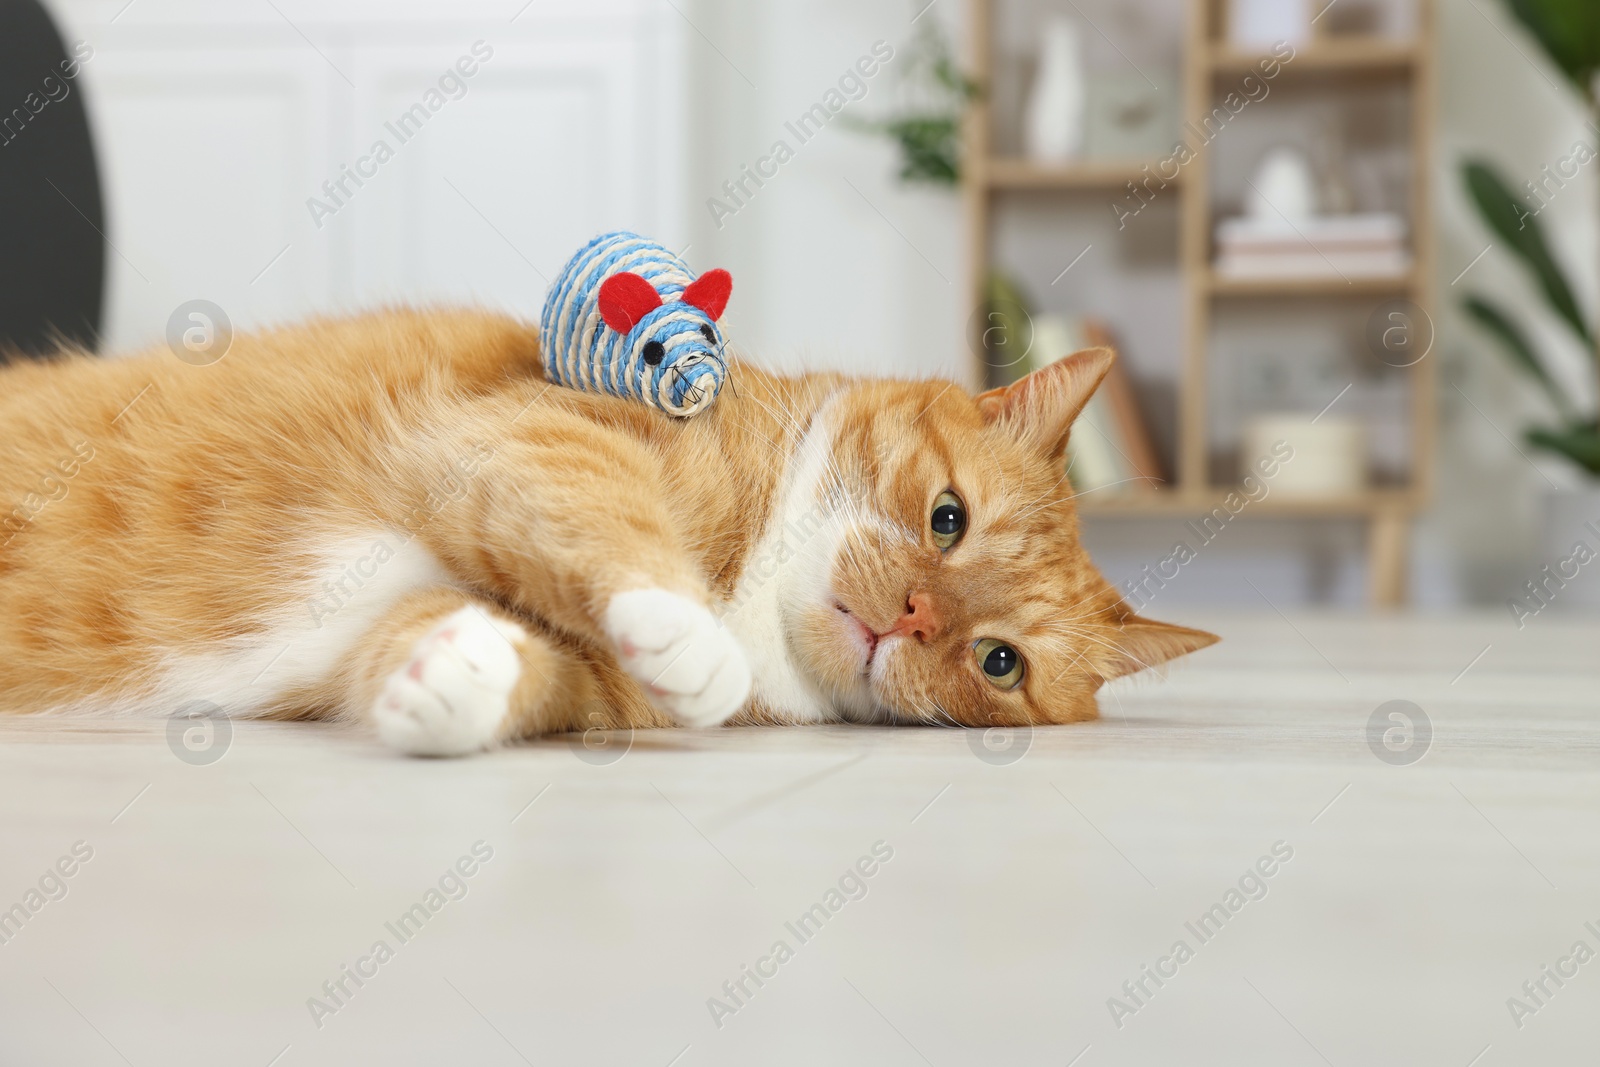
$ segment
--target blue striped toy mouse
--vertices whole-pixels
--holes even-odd
[[[697,278],[676,255],[657,243],[624,230],[596,237],[567,263],[548,293],[541,316],[541,343],[547,379],[569,387],[643,401],[673,416],[690,416],[709,406],[717,397],[727,372],[718,322],[731,294],[732,280],[727,270],[714,269]]]

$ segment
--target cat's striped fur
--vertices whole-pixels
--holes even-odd
[[[1084,555],[1061,459],[1069,424],[1110,363],[1105,350],[1078,354],[1007,389],[974,398],[952,383],[852,379],[830,374],[777,377],[735,362],[735,389],[695,419],[677,420],[632,402],[548,385],[534,328],[496,314],[399,310],[239,337],[221,362],[196,368],[161,350],[114,361],[75,355],[0,369],[0,501],[6,528],[0,551],[0,707],[15,712],[84,709],[166,714],[188,699],[210,699],[234,715],[362,717],[408,752],[463,752],[534,733],[679,722],[865,720],[981,725],[1064,722],[1092,718],[1101,681],[1209,644],[1214,637],[1136,618]],[[974,662],[974,640],[1005,638],[1027,663],[1021,685],[1001,691]],[[953,549],[930,541],[929,508],[947,490],[961,495],[971,524]]]

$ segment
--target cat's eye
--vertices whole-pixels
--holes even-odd
[[[950,548],[959,541],[966,528],[967,518],[965,509],[961,501],[953,492],[944,491],[936,498],[931,515],[931,527],[935,544],[942,550]]]
[[[1012,690],[1023,680],[1024,670],[1022,659],[1014,648],[999,640],[986,638],[975,642],[973,648],[978,665],[989,682],[1002,690]]]
[[[712,326],[708,324],[704,324],[700,327],[700,331],[707,341],[715,346],[717,342],[716,334]]]
[[[651,366],[657,366],[663,361],[665,354],[665,347],[661,342],[653,340],[645,344],[642,355],[646,363]]]

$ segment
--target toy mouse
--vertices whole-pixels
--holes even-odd
[[[622,230],[596,237],[567,263],[551,288],[541,313],[541,342],[547,379],[565,386],[643,401],[673,416],[690,416],[709,406],[717,397],[727,372],[718,323],[732,291],[731,274],[718,268],[696,277],[679,258],[658,243]]]

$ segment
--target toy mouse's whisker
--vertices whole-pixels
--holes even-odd
[[[696,355],[715,362],[725,375],[728,373],[728,365],[726,360],[719,349],[713,349],[701,354]]]

